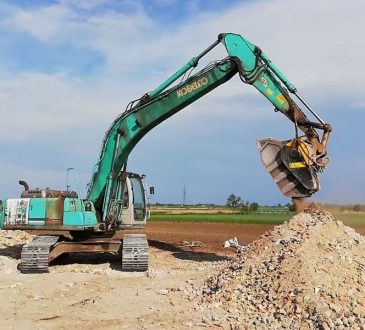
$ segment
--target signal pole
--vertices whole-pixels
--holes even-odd
[[[186,202],[186,188],[184,184],[183,191],[183,201],[182,205],[185,206]]]

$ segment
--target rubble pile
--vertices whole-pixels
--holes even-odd
[[[313,203],[307,210],[295,216],[288,222],[276,227],[272,231],[265,234],[239,253],[236,259],[214,276],[208,279],[200,292],[200,307],[212,313],[216,308],[217,312],[212,318],[223,320],[233,329],[346,329],[365,329],[365,238],[333,218],[331,214],[320,210]]]
[[[28,234],[27,232],[18,230],[0,230],[0,272],[5,273],[11,273],[17,270],[17,266],[19,262],[21,251],[23,244],[27,244],[33,239],[34,235]]]
[[[33,239],[34,235],[32,235],[24,231],[18,230],[0,230],[0,249],[2,249],[13,246],[19,244],[26,244],[30,242]]]

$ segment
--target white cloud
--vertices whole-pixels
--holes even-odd
[[[364,66],[353,64],[362,62],[362,56],[365,51],[365,39],[358,36],[364,25],[362,15],[365,8],[365,2],[358,0],[347,1],[317,0],[305,1],[280,0],[245,3],[225,11],[197,14],[182,24],[167,28],[152,20],[138,2],[134,2],[135,10],[130,13],[117,12],[110,9],[103,11],[80,12],[77,8],[93,8],[104,4],[105,0],[81,1],[76,2],[65,0],[60,3],[31,9],[21,9],[14,6],[5,23],[8,27],[23,31],[44,42],[70,44],[98,51],[105,57],[105,65],[87,80],[81,78],[80,83],[75,83],[75,77],[70,77],[69,73],[53,75],[41,74],[22,74],[15,78],[1,80],[3,98],[0,102],[6,108],[12,108],[20,117],[26,117],[30,109],[40,116],[39,122],[52,124],[56,119],[69,124],[69,119],[64,116],[65,112],[83,113],[82,108],[87,108],[90,114],[97,119],[101,104],[126,104],[132,99],[155,87],[192,57],[200,52],[214,41],[219,32],[230,31],[240,33],[263,48],[273,61],[298,87],[309,100],[319,100],[324,94],[329,103],[333,97],[351,100],[353,104],[363,104],[363,88],[361,82],[365,72]],[[261,98],[254,88],[242,84],[234,77],[225,87],[219,88],[209,97],[213,104],[240,97],[257,95],[257,101]],[[225,50],[221,46],[219,51],[214,50],[203,63],[225,57]],[[70,110],[60,111],[63,104]],[[20,100],[14,95],[24,95]],[[48,109],[47,113],[41,114],[43,109]],[[107,97],[103,97],[101,91],[106,93]],[[115,92],[112,96],[108,90]],[[48,110],[56,108],[54,112]]]
[[[116,1],[110,0],[60,0],[59,3],[66,6],[71,7],[79,8],[83,9],[87,9],[87,10],[102,6],[102,5],[111,4]]]
[[[61,77],[41,74],[24,74],[18,77],[4,81],[0,81],[0,107],[5,114],[2,119],[2,128],[0,131],[0,138],[4,141],[20,140],[54,133],[59,134],[87,125],[95,128],[95,123],[99,122],[107,115],[113,113],[115,104],[111,104],[107,97],[108,93],[98,93],[97,91],[89,89],[77,82],[65,80]]]
[[[17,28],[21,31],[25,31],[37,38],[43,41],[48,41],[56,35],[59,34],[62,29],[63,22],[74,19],[75,15],[68,7],[57,5],[53,5],[35,10],[15,9],[14,8],[13,17],[7,19],[9,25]]]
[[[240,4],[233,8],[215,13],[200,13],[193,11],[191,19],[175,25],[162,26],[147,14],[138,2],[128,2],[135,9],[129,13],[118,12],[110,8],[106,10],[84,11],[104,5],[105,0],[77,1],[66,0],[56,4],[30,9],[1,5],[8,14],[1,24],[11,30],[25,32],[44,43],[70,45],[98,51],[105,59],[103,66],[88,78],[72,76],[68,71],[49,74],[38,72],[31,68],[17,74],[11,72],[0,76],[0,107],[2,115],[2,128],[0,132],[2,143],[36,138],[40,131],[50,137],[48,142],[50,147],[55,139],[65,138],[66,142],[82,140],[88,147],[83,152],[99,150],[103,133],[113,119],[127,103],[155,87],[181,66],[212,43],[220,32],[238,32],[260,46],[289,79],[295,83],[304,96],[314,105],[324,98],[323,104],[328,104],[324,117],[331,119],[330,104],[339,99],[344,104],[364,105],[362,80],[365,74],[362,58],[365,51],[365,39],[361,34],[365,27],[363,16],[365,1],[316,0],[300,1],[286,0],[258,1]],[[205,114],[206,126],[217,115],[223,115],[228,111],[256,123],[262,118],[262,125],[270,129],[272,106],[263,99],[253,87],[243,85],[236,77],[194,105],[194,111],[175,117],[174,125],[185,127],[193,124],[195,120],[202,120],[201,113]],[[224,48],[212,52],[203,63],[226,57]],[[232,131],[240,130],[239,124],[232,119]],[[161,133],[160,143],[172,143]],[[212,136],[211,145],[221,136]],[[282,127],[291,129],[284,119]],[[67,145],[71,152],[75,152],[76,147]],[[65,133],[73,135],[64,138]]]
[[[215,13],[205,13],[193,15],[192,20],[176,26],[162,26],[151,19],[139,4],[135,2],[136,10],[129,13],[123,13],[110,10],[102,12],[98,11],[87,16],[80,12],[68,1],[58,4],[31,10],[15,9],[12,17],[8,18],[8,24],[22,31],[26,31],[42,41],[72,43],[77,46],[89,47],[102,53],[107,61],[107,71],[102,73],[112,76],[139,69],[139,74],[146,73],[162,65],[172,72],[211,43],[220,32],[233,32],[240,33],[263,48],[284,73],[302,89],[309,90],[315,95],[320,87],[321,92],[345,91],[352,95],[362,93],[363,87],[353,81],[361,81],[364,75],[363,66],[353,64],[362,62],[362,55],[365,50],[365,39],[358,34],[364,29],[363,12],[365,8],[365,2],[360,0],[342,1],[325,0],[315,1],[274,0],[246,3],[226,11]],[[79,1],[79,5],[88,4],[92,6],[99,3]],[[218,56],[224,56],[224,52],[220,51]]]

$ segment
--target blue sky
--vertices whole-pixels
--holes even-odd
[[[2,123],[0,134],[1,162],[0,197],[17,197],[20,192],[19,179],[28,180],[31,186],[65,188],[66,168],[76,167],[80,182],[80,188],[83,193],[99,152],[104,132],[112,121],[130,101],[153,89],[177,69],[212,43],[220,32],[232,32],[241,34],[261,47],[307,99],[334,128],[329,148],[331,162],[321,177],[322,189],[314,198],[324,202],[365,203],[365,155],[361,135],[365,118],[365,102],[363,80],[365,69],[362,64],[365,47],[363,14],[365,5],[364,1],[316,0],[302,1],[280,0],[240,1],[117,0],[62,0],[58,1],[1,1],[0,7],[0,104]],[[154,129],[137,146],[130,157],[129,170],[147,174],[148,183],[157,187],[153,202],[182,202],[182,186],[186,186],[188,203],[206,202],[223,203],[231,192],[240,195],[246,200],[269,204],[289,202],[280,193],[260,163],[255,140],[261,137],[292,138],[294,130],[289,121],[272,111],[272,106],[251,86],[244,85],[236,77]],[[226,57],[225,50],[221,47],[208,55],[202,64]]]

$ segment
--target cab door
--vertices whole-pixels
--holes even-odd
[[[124,228],[132,227],[139,228],[144,226],[146,222],[147,216],[147,212],[146,193],[145,188],[143,184],[142,177],[137,174],[132,173],[128,173],[123,184],[123,187],[120,198],[121,202],[119,205],[118,218],[117,222],[120,224],[120,227],[126,227]]]
[[[122,217],[118,217],[118,221],[123,225],[121,226],[128,226],[132,225],[134,221],[133,216],[134,218],[133,211],[133,197],[130,180],[127,176],[123,187],[122,194],[121,199],[122,199],[121,203],[119,205],[119,213]]]
[[[146,219],[146,202],[144,186],[143,187],[142,181],[140,177],[131,177],[130,180],[133,197],[133,209],[134,221],[137,222],[144,222]]]

